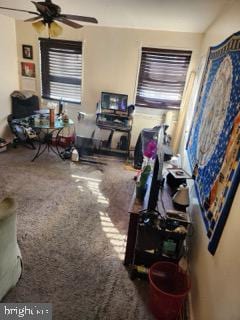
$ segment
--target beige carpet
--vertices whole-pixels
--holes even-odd
[[[134,186],[133,177],[136,172],[124,170],[124,163],[112,158],[100,159],[108,165],[73,163],[69,161],[62,161],[54,155],[46,153],[34,162],[30,161],[34,152],[23,147],[19,147],[0,154],[0,169],[1,173],[0,188],[0,198],[7,194],[15,198],[17,203],[18,227],[18,239],[23,258],[24,266],[23,276],[17,286],[5,297],[4,302],[51,302],[53,306],[53,320],[121,320],[152,319],[147,308],[147,282],[138,280],[132,283],[122,262],[124,252],[128,221],[128,206]]]

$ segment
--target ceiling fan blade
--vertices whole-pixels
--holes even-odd
[[[80,21],[92,23],[98,23],[97,19],[92,17],[81,16],[68,14],[61,14],[60,17],[67,18],[67,19]]]
[[[32,14],[36,14],[39,15],[37,14],[39,13],[30,11],[19,9],[10,8],[4,7],[0,7],[0,9],[11,10],[13,11],[24,12]]]
[[[42,18],[41,17],[39,14],[37,17],[34,17],[24,20],[24,22],[33,22],[38,20]]]
[[[61,17],[57,17],[53,19],[56,20],[67,25],[76,29],[80,28],[84,27],[83,26],[79,24],[64,18],[65,17],[59,16]]]
[[[33,1],[31,1],[36,7],[37,10],[41,13],[45,13],[49,12],[49,10],[47,6],[41,4],[41,3]]]

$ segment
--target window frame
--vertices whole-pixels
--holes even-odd
[[[82,89],[83,67],[83,52],[82,47],[83,45],[81,41],[61,40],[57,39],[43,38],[39,38],[40,62],[41,87],[41,96],[43,99],[54,100],[62,100],[63,102],[67,102],[73,104],[81,104],[82,100]],[[80,66],[81,70],[80,79],[72,79],[68,78],[68,80],[63,81],[59,81],[61,78],[61,76],[50,76],[50,72],[49,53],[51,49],[59,49],[66,50],[70,49],[75,51],[74,54],[81,54],[81,64]],[[51,97],[50,85],[51,79],[56,79],[58,83],[75,84],[79,85],[80,92],[79,101],[72,101],[65,97],[62,97],[59,99]]]
[[[191,62],[192,52],[191,50],[173,49],[160,48],[150,47],[141,47],[140,50],[139,64],[138,73],[136,84],[135,95],[135,103],[136,107],[141,108],[148,108],[154,110],[180,110],[182,100],[187,78],[189,71],[189,67]],[[144,66],[147,60],[145,57],[143,60],[143,55],[152,55],[161,56],[165,55],[167,59],[171,56],[186,57],[185,67],[186,65],[186,70],[184,74],[184,82],[180,81],[183,83],[182,88],[178,93],[179,95],[181,92],[181,100],[172,100],[175,101],[179,101],[179,103],[174,102],[172,105],[170,104],[167,105],[165,101],[168,101],[165,99],[157,99],[146,97],[145,100],[142,96],[140,99],[140,93],[142,89],[140,87],[143,83],[144,77],[143,75],[145,71]],[[158,84],[151,89],[156,90]],[[150,75],[152,71],[150,71],[148,75]],[[158,58],[160,62],[161,58]],[[171,89],[170,85],[168,88]],[[174,63],[171,64],[174,65]]]

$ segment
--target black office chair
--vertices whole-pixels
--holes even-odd
[[[13,146],[16,147],[20,143],[29,148],[35,149],[34,143],[34,139],[35,135],[34,132],[29,125],[22,122],[17,119],[28,117],[34,114],[35,111],[39,110],[39,100],[38,96],[34,95],[29,97],[25,97],[21,91],[15,91],[11,94],[12,106],[12,114],[8,116],[8,123],[11,130],[15,137],[13,141]]]
[[[13,115],[9,115],[7,121],[8,119],[8,124],[11,130],[15,137],[13,140],[13,147],[16,147],[19,143],[31,149],[36,149],[34,143],[34,139],[36,136],[35,132],[32,129],[32,128],[27,125],[25,125],[17,119],[13,119],[12,116]]]

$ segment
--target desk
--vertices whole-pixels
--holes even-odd
[[[111,132],[106,146],[102,147],[101,146],[101,151],[108,151],[111,153],[121,153],[126,154],[128,158],[129,156],[129,152],[131,139],[132,121],[132,117],[127,115],[124,116],[116,114],[111,114],[99,113],[101,114],[97,114],[96,123],[97,127],[100,129],[108,130]],[[120,147],[120,142],[119,144],[119,148],[117,149],[112,148],[111,145],[114,132],[121,132],[126,134],[126,141],[125,145],[121,146]]]
[[[32,128],[36,130],[38,142],[38,149],[32,161],[39,157],[47,150],[51,150],[56,154],[63,160],[64,160],[61,153],[59,149],[60,134],[64,128],[68,128],[74,125],[74,123],[70,118],[67,123],[63,121],[56,118],[54,123],[52,125],[49,120],[50,119],[40,119],[37,117],[32,118],[31,116],[31,120],[29,123]],[[55,146],[52,142],[53,133],[56,132],[55,142]]]

